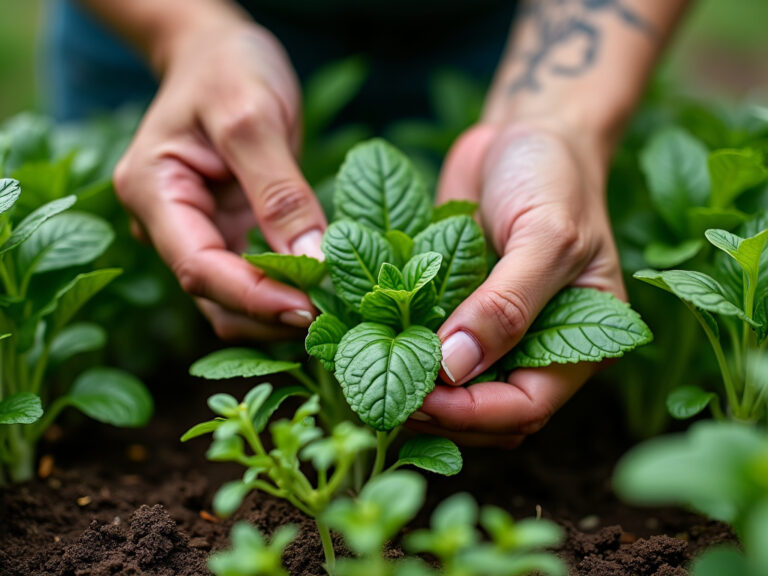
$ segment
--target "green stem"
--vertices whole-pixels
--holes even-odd
[[[252,421],[250,420],[245,412],[240,412],[240,419],[242,423],[243,434],[254,453],[258,455],[267,455],[266,451],[263,446],[261,441],[254,429]]]
[[[386,454],[389,443],[389,440],[387,432],[377,431],[377,444],[375,460],[369,479],[369,481],[381,473],[384,468],[386,458]]]
[[[719,398],[715,398],[710,402],[709,406],[714,420],[719,421],[723,421],[726,419],[721,407]]]
[[[50,354],[50,339],[44,346],[39,358],[38,359],[32,377],[31,383],[29,388],[32,393],[39,395],[42,385]],[[26,367],[26,360],[22,364]]]
[[[316,518],[316,524],[322,543],[326,564],[325,566],[328,573],[332,575],[335,571],[335,562],[336,564],[335,552],[329,528],[320,518]]]
[[[316,382],[305,373],[299,368],[289,371],[292,376],[301,383],[314,394],[322,397],[321,391]]]
[[[7,269],[4,262],[0,260],[0,281],[2,281],[3,286],[9,296],[17,296],[18,292],[15,284],[11,278]]]
[[[32,425],[28,426],[26,436],[31,443],[36,443],[43,434],[55,420],[63,409],[68,405],[68,403],[65,397],[58,399],[51,404],[46,411],[43,417]]]

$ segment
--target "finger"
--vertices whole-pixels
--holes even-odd
[[[211,324],[218,338],[227,341],[255,340],[259,341],[272,340],[283,340],[295,338],[302,333],[299,329],[279,324],[267,324],[230,311],[211,301],[200,298],[196,298],[198,307]]]
[[[443,165],[438,185],[437,200],[438,205],[451,200],[464,200],[479,201],[481,186],[481,174],[487,149],[497,132],[496,127],[481,124],[475,126],[463,133],[453,145],[446,158]]]
[[[473,447],[482,447],[493,446],[506,449],[513,449],[519,447],[522,443],[525,437],[524,435],[517,435],[505,434],[501,435],[493,434],[469,432],[459,432],[432,424],[412,419],[405,423],[406,428],[420,434],[426,434],[444,437],[449,439],[462,446]]]
[[[282,107],[270,91],[264,89],[254,93],[246,103],[238,102],[212,114],[202,111],[201,115],[216,147],[242,186],[254,210],[258,224],[270,246],[277,252],[308,255],[319,259],[323,258],[321,247],[322,233],[326,226],[326,219],[314,193],[299,170],[291,149],[289,132]]]
[[[265,322],[280,322],[299,327],[307,327],[313,319],[314,309],[306,296],[299,291],[268,278],[237,255],[227,250],[222,235],[210,219],[216,208],[201,176],[176,159],[164,159],[147,178],[136,180],[161,192],[152,195],[153,201],[134,203],[133,211],[142,222],[159,254],[175,273],[183,289],[192,295],[214,301],[228,309]]]
[[[581,363],[573,365],[555,365],[544,368],[516,370],[510,374],[507,382],[485,382],[466,387],[437,386],[426,398],[420,412],[430,418],[433,425],[455,431],[492,434],[515,434],[528,435],[540,430],[550,418],[583,384],[597,369],[599,365],[594,363]]]
[[[142,225],[134,218],[130,218],[130,232],[133,237],[138,241],[142,243],[149,243],[149,238],[146,233]]]

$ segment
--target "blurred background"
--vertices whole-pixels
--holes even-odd
[[[684,86],[694,95],[721,96],[729,99],[768,96],[768,35],[765,28],[768,23],[768,2],[764,0],[699,0],[693,2],[694,6],[686,23],[677,36],[659,72],[662,79]],[[56,0],[0,0],[0,119],[24,110],[40,110],[43,100],[38,89],[36,59],[39,48],[38,31],[48,3]]]

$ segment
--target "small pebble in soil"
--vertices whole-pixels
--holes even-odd
[[[87,506],[92,502],[92,498],[91,497],[86,495],[87,496],[83,496],[76,499],[77,504],[82,507]]]
[[[126,455],[129,460],[136,463],[146,461],[149,456],[149,452],[147,448],[143,445],[139,444],[132,444],[127,447],[126,451]]]
[[[38,467],[38,476],[42,479],[48,478],[52,473],[54,469],[54,458],[49,454],[44,454],[40,459]]]
[[[217,518],[205,510],[201,510],[199,513],[200,518],[201,518],[206,521],[214,523],[218,522],[218,518]]]
[[[600,518],[596,515],[588,515],[579,520],[578,525],[578,529],[585,531],[591,531],[597,529],[601,523]]]

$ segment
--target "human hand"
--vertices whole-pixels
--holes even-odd
[[[467,199],[480,202],[480,213],[486,233],[501,258],[486,281],[448,318],[437,333],[444,345],[442,378],[409,425],[418,431],[446,436],[464,444],[516,447],[526,435],[538,431],[596,370],[595,364],[557,365],[536,369],[519,369],[511,373],[506,382],[488,382],[461,387],[509,351],[519,341],[548,300],[566,285],[598,288],[626,298],[608,216],[604,192],[608,155],[600,146],[553,123],[527,122],[504,127],[489,124],[473,127],[458,140],[445,161],[438,191],[438,203],[453,199]]]
[[[203,27],[187,30],[163,44],[163,82],[132,143],[114,172],[115,187],[119,198],[135,219],[134,234],[146,236],[175,274],[184,290],[193,296],[222,339],[259,339],[291,336],[311,323],[315,311],[305,294],[265,277],[238,255],[246,248],[246,232],[257,224],[274,251],[322,257],[320,245],[326,222],[321,208],[295,161],[300,136],[299,87],[285,52],[274,37],[265,30],[241,18],[208,19]]]

